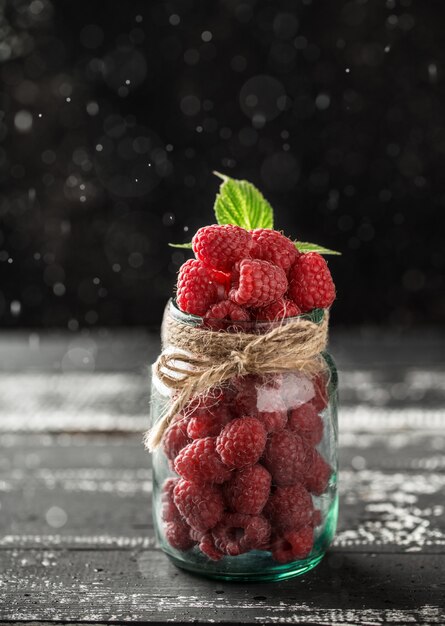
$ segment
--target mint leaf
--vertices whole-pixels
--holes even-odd
[[[273,228],[273,210],[271,206],[256,187],[247,181],[233,179],[217,172],[213,173],[223,179],[223,182],[217,195],[214,206],[215,215],[219,224],[230,224],[237,225],[248,230],[259,228]]]
[[[295,241],[294,243],[296,247],[301,253],[314,252],[324,255],[341,255],[341,253],[324,247],[317,244],[306,242]]]
[[[184,249],[192,249],[192,244],[191,242],[189,243],[184,243],[180,244],[170,243],[168,244],[170,247]]]

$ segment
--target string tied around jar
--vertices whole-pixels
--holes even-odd
[[[152,451],[157,448],[173,417],[183,411],[191,399],[206,393],[209,389],[222,386],[231,378],[250,374],[259,375],[274,373],[282,373],[295,370],[314,375],[323,369],[324,363],[321,353],[326,349],[328,336],[329,311],[325,309],[321,322],[317,323],[303,316],[284,320],[262,334],[216,331],[197,326],[192,326],[174,318],[167,308],[164,324],[163,343],[168,347],[163,350],[154,365],[154,374],[170,392],[172,397],[164,413],[145,436],[145,446]]]

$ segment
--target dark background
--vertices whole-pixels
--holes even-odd
[[[291,236],[341,250],[344,256],[328,258],[339,292],[333,315],[336,324],[379,324],[395,328],[437,324],[445,319],[444,265],[445,195],[445,122],[443,2],[406,0],[331,2],[253,0],[116,2],[72,0],[12,0],[0,4],[0,69],[2,85],[0,123],[0,320],[3,327],[83,327],[156,324],[173,286],[178,267],[189,254],[169,248],[166,243],[188,241],[197,227],[213,222],[212,205],[220,182],[210,173],[215,169],[256,183],[275,208],[276,226]]]

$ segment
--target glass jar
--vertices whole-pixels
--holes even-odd
[[[177,566],[208,577],[227,580],[279,580],[303,574],[319,563],[334,537],[338,511],[337,482],[337,370],[329,353],[322,353],[321,365],[312,376],[295,370],[261,375],[237,376],[191,400],[180,414],[174,416],[159,446],[153,453],[153,511],[156,534],[161,548]],[[175,321],[188,327],[207,327],[210,332],[237,332],[266,333],[276,326],[277,322],[229,322],[224,328],[221,322],[209,323],[196,316],[184,314],[170,301],[166,311]],[[153,373],[151,416],[154,425],[168,408],[174,394]],[[327,312],[319,309],[302,316],[319,325]],[[175,349],[164,336],[164,350]],[[297,319],[286,318],[285,323]]]

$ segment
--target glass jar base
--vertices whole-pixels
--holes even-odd
[[[168,558],[179,568],[207,578],[219,580],[230,581],[270,582],[288,579],[304,574],[317,566],[324,557],[324,553],[312,556],[292,563],[281,565],[278,564],[272,567],[268,566],[267,570],[261,571],[261,565],[258,558],[259,553],[252,553],[258,572],[235,571],[232,569],[226,573],[222,571],[212,571],[207,568],[205,572],[198,564],[180,560],[168,553]]]

